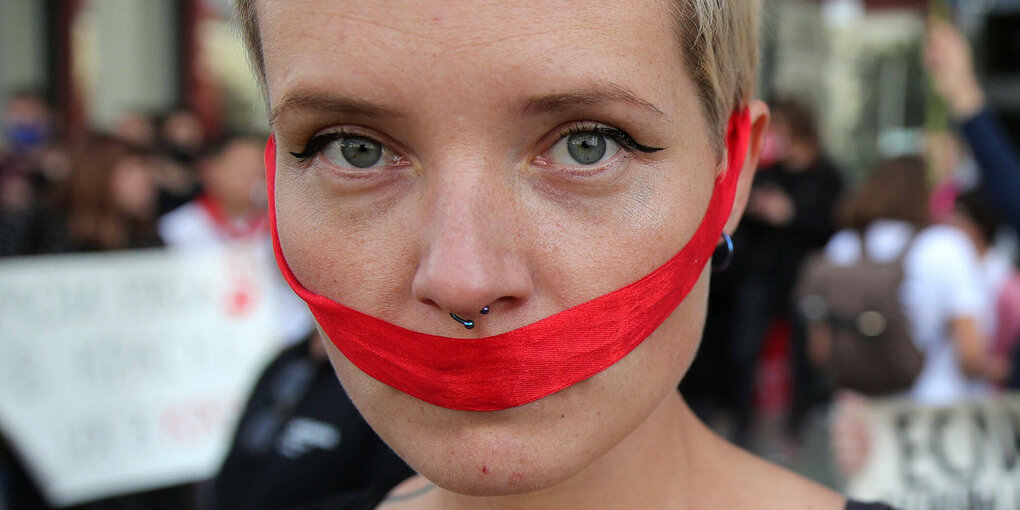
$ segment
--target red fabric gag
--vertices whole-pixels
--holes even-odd
[[[731,212],[736,188],[748,149],[750,133],[750,115],[746,109],[732,115],[727,131],[728,163],[726,171],[718,176],[707,211],[693,236],[677,255],[648,275],[627,286],[512,331],[484,338],[454,338],[415,332],[352,309],[306,289],[292,273],[284,257],[277,230],[275,199],[276,140],[269,138],[265,154],[271,230],[275,257],[286,281],[307,304],[325,335],[356,367],[377,380],[424,401],[452,410],[485,411],[501,410],[529,403],[585,380],[618,362],[648,337],[690,293],[712,255]]]

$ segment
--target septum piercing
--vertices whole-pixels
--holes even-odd
[[[460,317],[454,313],[450,313],[450,316],[455,320],[463,325],[466,329],[470,330],[475,327],[475,322],[472,320],[464,319]],[[479,313],[483,315],[488,314],[490,310],[488,306],[485,306]]]

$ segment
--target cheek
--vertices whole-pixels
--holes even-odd
[[[348,214],[344,199],[332,196],[312,179],[307,183],[300,178],[277,177],[275,198],[278,232],[287,264],[301,283],[311,291],[355,309],[392,322],[397,322],[399,312],[408,306],[410,282],[417,263],[414,232],[418,230],[409,220],[418,216],[401,211],[394,211],[382,217],[368,219]]]
[[[647,364],[655,369],[660,377],[674,381],[672,386],[674,390],[689,368],[699,347],[706,318],[708,293],[711,271],[711,264],[707,264],[698,281],[687,297],[661,326],[641,345],[646,348],[644,353]]]

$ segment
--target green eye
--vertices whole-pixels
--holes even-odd
[[[381,144],[368,138],[356,136],[348,136],[341,139],[335,144],[326,149],[325,154],[331,161],[341,166],[349,165],[358,168],[369,168],[378,164],[383,156],[384,149]]]
[[[621,148],[620,144],[611,138],[595,130],[587,130],[566,134],[549,149],[549,160],[553,163],[566,166],[590,166],[598,164],[617,153]]]
[[[605,156],[607,149],[607,140],[603,135],[592,132],[572,133],[567,139],[567,150],[571,158],[578,163],[582,165],[591,165],[597,163]]]

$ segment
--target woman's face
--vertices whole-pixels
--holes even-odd
[[[276,188],[278,225],[283,251],[294,274],[309,290],[408,329],[444,336],[481,338],[515,329],[633,282],[663,264],[685,245],[703,218],[721,162],[675,39],[671,2],[648,0],[631,2],[531,1],[454,2],[289,0],[260,2],[259,15],[273,128],[278,143]],[[542,489],[576,474],[617,445],[672,393],[694,354],[703,324],[708,274],[662,326],[622,361],[588,380],[527,405],[496,412],[451,411],[422,402],[366,376],[328,344],[329,355],[349,395],[382,437],[419,472],[446,488],[469,494],[503,494]],[[478,322],[470,332],[449,317],[450,311]]]

